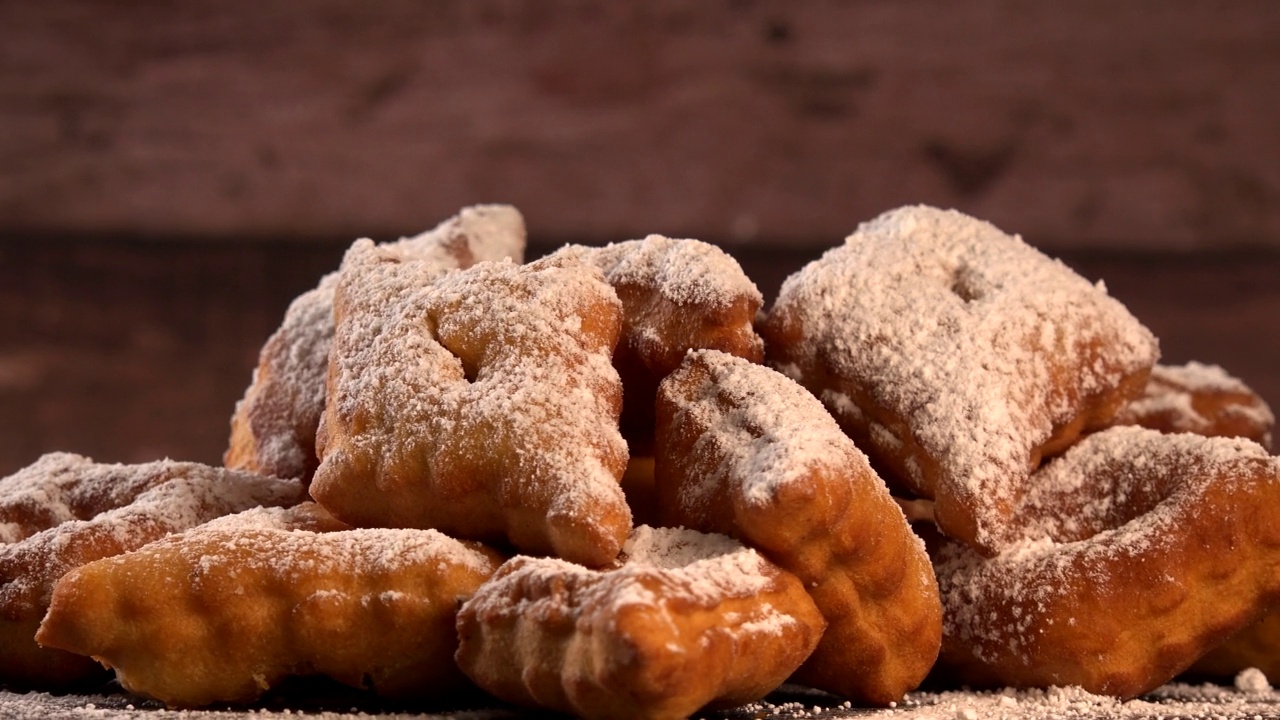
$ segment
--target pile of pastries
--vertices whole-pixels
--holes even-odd
[[[472,206],[425,234],[388,243],[354,242],[337,270],[291,304],[234,412],[223,468],[171,461],[112,466],[67,453],[46,455],[0,484],[0,684],[50,690],[115,677],[126,690],[178,707],[250,703],[289,677],[321,675],[393,701],[437,708],[476,688],[501,701],[593,718],[672,718],[756,701],[786,682],[820,689],[858,706],[890,706],[921,685],[1071,687],[1122,698],[1138,696],[1189,670],[1227,676],[1249,666],[1280,674],[1280,623],[1268,612],[1280,598],[1280,460],[1270,454],[1271,410],[1252,390],[1215,365],[1161,366],[1155,336],[1105,290],[1018,239],[962,213],[915,205],[883,213],[786,280],[770,308],[734,259],[710,244],[655,235],[602,247],[568,246],[526,264],[524,220],[513,207]]]

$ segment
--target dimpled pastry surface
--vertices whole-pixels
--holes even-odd
[[[660,517],[664,524],[729,534],[801,578],[829,625],[820,644],[793,680],[866,704],[889,705],[919,685],[935,661],[941,639],[941,603],[928,556],[883,482],[815,397],[790,379],[769,368],[714,351],[690,352],[682,366],[661,384],[658,395],[655,476]]]
[[[1206,436],[1241,437],[1256,441],[1266,449],[1271,450],[1275,416],[1268,404],[1243,382],[1219,366],[1195,362],[1182,365],[1156,365],[1142,394],[1119,411],[1113,423],[1120,425],[1137,425],[1166,432],[1189,432]]]
[[[780,685],[813,650],[826,624],[798,579],[727,536],[639,526],[628,540],[621,565],[596,571],[554,558],[517,557],[509,561],[459,610],[459,666],[482,688],[507,702],[570,713],[583,718],[639,718],[657,720],[684,718],[706,705],[732,707],[761,698]]]
[[[254,515],[214,523],[152,544],[135,552],[86,565],[60,581],[38,636],[39,642],[94,657],[112,668],[125,689],[179,707],[198,707],[217,702],[248,703],[289,676],[323,675],[387,698],[430,702],[452,696],[465,681],[451,659],[458,641],[453,627],[458,604],[497,568],[501,556],[477,543],[456,541],[430,529],[342,529],[333,521],[307,513],[300,516]],[[298,527],[320,527],[320,533]]]
[[[1120,406],[1140,392],[1158,355],[1156,338],[1102,288],[993,225],[956,212],[916,205],[890,211],[860,226],[846,241],[788,278],[761,326],[768,362],[815,393],[893,485],[935,501],[935,519],[943,532],[992,554],[1011,541],[1014,523],[1010,515],[1040,459],[1063,450],[1085,429],[1105,426]]]
[[[231,421],[231,437],[223,459],[226,466],[273,476],[309,480],[318,462],[315,449],[316,431],[325,404],[325,378],[334,330],[333,309],[337,272],[324,276],[317,287],[297,297],[289,306],[281,325],[264,344],[249,388],[236,406]],[[460,213],[423,234],[380,245],[386,252],[417,260],[441,274],[483,261],[508,258],[521,263],[527,238],[523,218],[515,208],[503,205],[480,205],[463,208]]]
[[[171,533],[180,532],[218,517],[259,506],[286,506],[301,502],[306,496],[302,483],[188,462],[162,461],[139,464],[108,464],[70,453],[50,453],[18,472],[0,480],[0,530],[10,542],[0,546],[0,682],[49,689],[67,687],[101,675],[101,667],[86,658],[38,646],[32,638],[47,609],[54,584],[69,571],[90,562],[134,550]]]
[[[938,670],[944,676],[975,685],[1025,687],[1078,686],[1093,693],[1131,699],[1168,681],[1228,635],[1256,620],[1280,597],[1280,461],[1249,440],[1165,433],[1137,427],[1116,427],[1088,436],[1037,472],[1033,491],[1025,496],[1018,515],[1024,520],[1021,540],[1000,555],[989,559],[955,541],[942,544],[934,560],[945,609],[944,639]]]
[[[632,526],[620,481],[629,455],[617,425],[622,401],[620,381],[610,359],[621,328],[621,305],[596,268],[567,259],[543,259],[523,266],[507,262],[483,263],[439,277],[419,262],[394,256],[368,242],[357,242],[344,259],[336,300],[336,331],[328,378],[328,398],[317,441],[321,461],[311,485],[312,496],[339,518],[355,526],[435,528],[455,537],[508,542],[522,552],[554,555],[595,567],[613,561]]]
[[[752,326],[764,301],[758,289],[732,257],[718,247],[696,240],[653,236],[596,247],[569,244],[554,254],[578,259],[601,268],[606,281],[615,289],[623,306],[623,329],[613,360],[623,380],[625,402],[621,424],[633,454],[650,450],[653,431],[653,403],[659,381],[678,366],[690,349],[715,349],[759,363],[763,357],[763,342]]]

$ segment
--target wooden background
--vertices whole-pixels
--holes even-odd
[[[1180,0],[955,3],[938,0],[648,2],[589,0],[292,1],[217,3],[0,0],[0,475],[58,448],[113,462],[165,456],[216,462],[226,440],[227,421],[264,341],[291,298],[332,268],[353,237],[391,238],[429,227],[468,203],[513,202],[527,215],[536,253],[569,241],[600,243],[660,232],[717,242],[736,254],[769,296],[784,276],[871,216],[904,203],[927,202],[985,217],[1101,279],[1161,337],[1168,361],[1216,361],[1280,402],[1280,2]]]
[[[518,204],[539,237],[595,241],[661,232],[729,243],[762,241],[824,246],[846,235],[859,220],[911,201],[959,207],[1046,246],[1178,249],[1247,245],[1280,247],[1280,4],[1269,0],[1103,0],[952,3],[941,0],[638,2],[598,0],[393,0],[377,3],[330,0],[211,3],[50,0],[0,2],[0,231],[41,237],[88,233],[118,236],[311,239],[407,234],[476,201]]]

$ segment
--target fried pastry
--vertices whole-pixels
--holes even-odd
[[[1141,396],[1122,408],[1113,422],[1118,425],[1137,425],[1165,432],[1189,432],[1208,436],[1241,437],[1253,440],[1270,450],[1275,418],[1268,404],[1243,382],[1229,374],[1220,366],[1191,362],[1181,366],[1156,365]]]
[[[715,246],[696,240],[650,235],[645,238],[595,247],[569,245],[557,251],[554,256],[575,258],[599,267],[623,304],[623,328],[613,359],[623,381],[624,403],[620,426],[633,454],[647,453],[652,445],[654,423],[653,406],[659,381],[677,368],[688,349],[715,349],[761,363],[764,345],[752,326],[764,301],[758,289],[732,257]]]
[[[1250,668],[1255,668],[1271,679],[1280,679],[1280,612],[1272,611],[1257,621],[1243,628],[1199,659],[1189,668],[1188,674],[1194,677],[1205,677],[1229,679]]]
[[[48,689],[68,687],[100,675],[98,665],[69,653],[39,648],[32,638],[49,604],[54,583],[67,572],[89,562],[130,551],[169,534],[182,531],[218,517],[262,505],[294,505],[306,497],[302,483],[197,464],[165,461],[134,465],[99,464],[79,455],[54,453],[0,481],[0,515],[8,544],[0,547],[0,682]]]
[[[316,288],[301,295],[290,304],[281,325],[264,344],[249,389],[237,404],[231,422],[231,437],[223,462],[227,467],[287,478],[309,480],[318,462],[315,447],[316,429],[324,407],[326,370],[334,330],[333,303],[338,273],[325,276]],[[526,234],[522,216],[515,208],[503,205],[470,206],[430,231],[381,246],[385,253],[415,259],[440,274],[487,260],[509,259],[522,262]]]
[[[155,542],[135,552],[88,564],[60,579],[36,639],[42,644],[93,657],[114,670],[127,690],[180,707],[198,707],[217,702],[248,703],[288,676],[320,675],[395,700],[439,701],[466,682],[451,659],[458,643],[453,624],[458,607],[502,562],[497,553],[477,543],[457,541],[433,530],[360,529],[318,533],[290,528],[288,521],[249,517],[203,527]]]
[[[620,481],[629,455],[616,425],[621,405],[621,384],[610,360],[621,324],[621,304],[595,268],[567,259],[544,259],[525,265],[486,262],[439,278],[432,267],[361,241],[345,257],[334,309],[337,325],[328,378],[328,399],[317,438],[321,461],[310,489],[314,498],[341,519],[357,527],[431,527],[456,537],[509,543],[524,553],[556,555],[585,565],[599,566],[614,560],[632,525]]]
[[[794,681],[838,694],[862,704],[887,705],[900,700],[923,680],[937,657],[941,636],[941,604],[929,557],[884,483],[815,397],[790,379],[766,367],[715,351],[695,351],[661,384],[658,395],[655,476],[659,514],[663,524],[732,535],[801,579],[829,625],[820,644],[796,675]]]
[[[891,211],[859,227],[845,242],[787,279],[761,327],[770,363],[815,393],[891,483],[935,502],[934,513],[941,531],[992,554],[1009,543],[1015,532],[1011,514],[1040,460],[1064,449],[1084,430],[1107,425],[1120,407],[1140,392],[1158,355],[1156,338],[1102,288],[989,224],[953,211],[917,206]]]
[[[262,506],[216,518],[196,527],[202,530],[227,530],[232,531],[241,529],[258,530],[264,529],[289,531],[298,530],[316,533],[334,532],[354,529],[339,520],[317,503],[313,501],[304,501],[296,505],[288,506]]]
[[[1023,522],[1019,541],[997,557],[986,558],[959,542],[946,542],[937,552],[935,564],[943,599],[945,623],[939,672],[969,685],[1029,687],[1078,686],[1092,693],[1128,698],[1150,691],[1177,675],[1224,638],[1257,619],[1280,598],[1280,461],[1249,440],[1162,433],[1139,427],[1115,427],[1089,436],[1038,471],[1017,512]]]
[[[813,651],[825,623],[798,579],[728,537],[678,529],[656,529],[640,525],[626,543],[622,565],[598,572],[555,558],[516,557],[503,565],[460,609],[457,622],[460,644],[457,657],[460,667],[480,687],[508,702],[570,713],[585,718],[685,718],[703,706],[732,706],[758,699],[779,685]]]

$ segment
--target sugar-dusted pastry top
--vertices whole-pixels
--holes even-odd
[[[250,386],[234,410],[230,443],[223,460],[227,466],[281,477],[309,479],[316,466],[315,433],[325,402],[325,377],[334,329],[333,306],[337,272],[324,276],[316,288],[297,297],[290,305],[281,324],[264,345]],[[523,258],[526,236],[523,216],[514,207],[503,205],[479,205],[464,208],[455,216],[424,233],[380,245],[387,254],[418,260],[438,274],[484,261],[509,258],[519,263]]]
[[[91,459],[68,453],[52,453],[0,482],[0,511],[9,519],[6,528],[12,541],[0,547],[0,615],[10,618],[42,611],[53,583],[68,570],[89,561],[134,549],[170,533],[186,530],[221,516],[264,505],[293,505],[305,499],[305,489],[298,481],[272,478],[195,463],[166,460],[136,465],[95,463]]]
[[[103,669],[90,659],[38,646],[32,637],[46,610],[54,584],[66,573],[89,562],[129,552],[169,534],[179,532],[221,516],[260,506],[295,505],[306,497],[303,483],[187,462],[161,461],[135,465],[103,464],[71,453],[52,453],[12,475],[0,480],[0,529],[8,542],[0,545],[0,683],[64,689],[100,675]]]
[[[682,366],[664,380],[658,393],[654,475],[659,516],[665,524],[730,534],[801,579],[829,625],[821,643],[793,679],[863,704],[883,705],[898,702],[924,678],[936,658],[942,631],[937,585],[925,549],[881,479],[816,398],[791,379],[767,367],[712,350],[689,352]]]
[[[1158,353],[1155,337],[1102,288],[991,224],[954,212],[917,205],[890,211],[862,225],[846,241],[786,280],[763,328],[771,363],[816,393],[873,458],[913,492],[936,499],[938,521],[946,531],[992,550],[1005,541],[1008,509],[1017,502],[1025,480],[1042,455],[1062,449],[1083,427],[1108,421],[1118,405],[1139,389]]]
[[[600,268],[606,280],[615,290],[623,306],[623,329],[613,358],[624,385],[622,431],[633,453],[648,452],[652,441],[654,396],[658,382],[677,367],[689,349],[715,349],[759,363],[763,357],[763,344],[753,326],[763,301],[760,291],[728,253],[713,245],[693,239],[676,239],[656,235],[597,247],[569,245],[557,250],[552,256],[573,258]]]
[[[337,326],[328,379],[328,398],[317,441],[321,459],[311,490],[313,497],[342,520],[358,526],[429,527],[469,539],[505,541],[530,554],[557,554],[595,567],[613,560],[632,523],[619,483],[628,455],[617,426],[622,397],[619,379],[610,359],[620,328],[621,310],[616,296],[594,267],[567,259],[545,259],[525,265],[492,261],[438,277],[431,264],[396,256],[365,240],[354,245],[344,260],[335,311]]]
[[[816,474],[843,474],[863,469],[873,477],[865,456],[843,432],[818,400],[793,380],[766,367],[740,361],[716,351],[694,351],[687,356],[682,373],[660,390],[662,402],[668,404],[673,421],[698,429],[697,439],[680,459],[697,465],[699,472],[691,473],[691,482],[679,485],[674,505],[706,512],[725,482],[735,483],[733,494],[756,506],[772,502],[786,486],[814,483]],[[875,477],[887,498],[888,489]]]
[[[1160,432],[1129,426],[1111,428],[1086,437],[1038,471],[1016,514],[1021,520],[1018,541],[995,558],[985,558],[958,542],[945,543],[935,559],[944,605],[945,629],[941,666],[968,683],[1024,686],[1078,685],[1092,692],[1131,698],[1168,681],[1233,630],[1246,626],[1280,597],[1280,461],[1249,440]]]
[[[474,615],[496,614],[509,617],[552,618],[567,615],[588,617],[596,623],[634,606],[679,614],[690,608],[711,612],[727,599],[745,600],[775,588],[781,570],[754,550],[725,535],[670,528],[636,527],[625,543],[617,566],[594,570],[557,558],[534,558],[521,556],[507,565],[501,576],[502,586],[487,587],[468,601],[468,611]],[[800,622],[779,608],[767,605],[753,608],[750,623],[741,618],[723,630],[729,633],[778,634]]]
[[[758,361],[762,354],[762,344],[751,325],[764,301],[758,289],[732,257],[718,247],[697,240],[669,238],[661,235],[650,235],[643,239],[624,241],[597,247],[572,245],[559,249],[554,255],[575,258],[601,268],[606,281],[616,290],[624,306],[623,346],[635,355],[636,360],[659,378],[677,367],[686,350],[699,348],[716,349]]]
[[[284,531],[301,530],[311,532],[331,532],[353,529],[348,525],[343,523],[317,503],[307,500],[291,506],[262,506],[216,518],[197,527],[201,532],[214,531],[246,532],[255,530]]]
[[[500,555],[478,544],[455,540],[433,530],[393,529],[351,529],[317,533],[288,527],[301,519],[277,514],[256,513],[233,522],[214,523],[157,541],[135,552],[85,565],[60,580],[37,636],[41,643],[94,657],[114,669],[121,684],[133,692],[185,708],[217,702],[249,702],[290,676],[320,675],[391,698],[436,701],[455,692],[465,682],[451,657],[458,643],[453,623],[458,607],[501,562]]]
[[[798,579],[727,536],[640,526],[629,536],[619,565],[595,571],[560,559],[519,556],[505,563],[461,608],[458,619],[460,666],[481,688],[507,701],[572,713],[583,718],[682,718],[707,705],[736,705],[761,697],[782,683],[811,652],[826,624]]]
[[[600,267],[611,285],[640,286],[647,287],[673,305],[725,311],[745,299],[758,307],[763,301],[760,291],[745,274],[737,260],[720,248],[698,240],[673,238],[653,233],[642,239],[623,241],[600,246],[569,245],[556,252],[572,256]]]
[[[1276,417],[1267,403],[1243,382],[1219,366],[1192,361],[1184,365],[1156,365],[1141,396],[1126,405],[1116,416],[1114,423],[1139,425],[1167,432],[1189,432],[1211,436],[1246,437],[1270,449]]]

